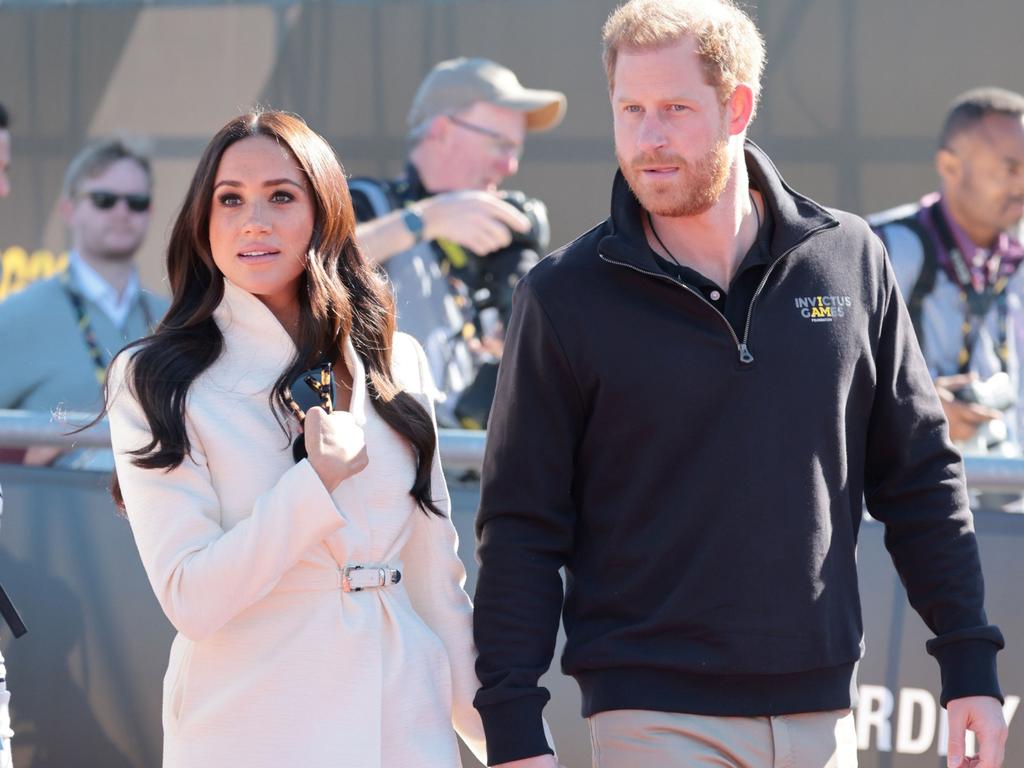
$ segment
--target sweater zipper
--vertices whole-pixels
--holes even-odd
[[[628,268],[640,273],[663,280],[683,288],[713,310],[721,319],[737,347],[740,363],[746,365],[754,362],[754,355],[749,351],[748,342],[755,303],[764,289],[775,266],[814,235],[839,225],[831,222],[807,232],[804,236],[769,265],[751,299],[748,309],[742,340],[737,335],[725,315],[700,293],[686,284],[667,275],[655,273],[630,264],[612,259],[599,251],[599,258],[608,263]]]
[[[747,350],[745,342],[740,341],[728,320],[718,309],[701,294],[686,284],[667,275],[648,271],[627,263],[614,260],[599,252],[599,257],[606,262],[615,265],[628,268],[645,275],[666,281],[673,285],[680,287],[692,294],[709,307],[723,320],[726,328],[733,339],[740,353],[741,362],[750,362],[754,359]],[[750,359],[744,359],[746,355]]]

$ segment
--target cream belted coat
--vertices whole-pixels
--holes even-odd
[[[190,386],[186,411],[191,454],[173,471],[139,469],[126,453],[150,442],[148,423],[125,381],[126,362],[121,357],[110,376],[110,421],[117,471],[140,556],[160,605],[179,633],[172,644],[163,692],[164,768],[283,768],[453,768],[460,765],[456,730],[483,761],[483,731],[471,702],[478,686],[464,569],[456,554],[456,532],[450,519],[422,513],[409,494],[415,470],[411,447],[385,424],[367,399],[364,365],[349,341],[344,352],[354,380],[350,411],[365,431],[369,466],[329,494],[307,460],[294,464],[289,443],[269,406],[268,394],[294,354],[293,342],[269,310],[255,297],[225,280],[224,298],[213,316],[224,337],[223,355]],[[395,335],[392,365],[396,381],[432,411],[429,376],[422,350],[410,336]],[[401,582],[385,588],[343,593],[339,571],[347,564],[384,564],[401,569]],[[451,508],[438,458],[434,457],[431,492],[447,515]]]

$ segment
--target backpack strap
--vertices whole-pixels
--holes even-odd
[[[906,302],[911,319],[919,340],[923,339],[922,310],[924,300],[934,291],[939,266],[936,246],[931,235],[918,218],[918,208],[908,215],[887,221],[872,222],[888,250],[889,244],[885,235],[885,228],[892,225],[901,226],[909,230],[915,235],[921,246],[923,259],[916,281],[906,298]]]
[[[350,191],[362,194],[369,203],[377,218],[387,214],[400,207],[400,203],[392,196],[390,187],[386,182],[364,177],[349,180],[348,184]]]

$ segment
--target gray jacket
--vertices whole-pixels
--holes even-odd
[[[0,409],[98,411],[102,404],[101,389],[96,376],[96,368],[77,322],[77,314],[57,276],[34,283],[0,303],[0,391]],[[140,302],[147,302],[148,315],[158,322],[168,307],[168,301],[142,290],[122,328],[117,327],[96,304],[86,298],[85,307],[106,363],[127,343],[150,333]]]

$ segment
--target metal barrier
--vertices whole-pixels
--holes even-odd
[[[105,419],[79,433],[73,431],[90,423],[96,418],[94,414],[74,412],[43,413],[0,409],[0,448],[23,448],[35,445],[51,446],[69,449],[92,448],[110,448],[109,427]],[[985,456],[968,456],[963,459],[970,489],[981,492],[1011,492],[1024,491],[1024,458],[1004,458]],[[440,448],[446,471],[457,473],[481,470],[486,433],[461,430],[440,429],[439,434]]]
[[[0,448],[26,448],[32,446],[49,446],[65,448],[110,448],[109,424],[104,420],[76,435],[75,430],[94,421],[95,414],[57,411],[53,413],[0,409]]]
[[[0,631],[12,697],[15,764],[20,768],[54,768],[74,765],[143,768],[159,765],[162,739],[160,725],[161,684],[173,631],[155,600],[135,549],[129,525],[114,513],[107,488],[107,472],[0,465],[6,505],[0,547],[0,577],[25,617],[31,633],[16,642]],[[945,712],[938,707],[938,667],[923,651],[929,632],[907,604],[905,593],[885,551],[882,525],[866,520],[861,529],[858,557],[867,652],[858,671],[860,702],[856,712],[861,768],[932,768],[944,764]],[[1019,593],[1024,580],[1024,516],[984,512],[976,517],[977,536],[983,553],[989,616],[1008,636],[1008,649],[999,657],[1008,719],[1019,719],[1020,696],[1024,693],[1024,650],[1017,640],[1024,632]],[[542,681],[553,693],[545,713],[555,736],[562,764],[570,768],[590,765],[589,736],[579,713],[580,699],[575,682],[559,673],[557,660],[564,640],[560,632],[554,665]],[[103,448],[109,438],[104,424],[72,439],[67,437],[68,425],[85,423],[86,419],[0,412],[0,447],[46,444],[72,448]],[[480,491],[476,482],[451,481],[452,518],[460,534],[460,553],[468,572],[467,589],[472,595],[476,576],[472,523]],[[450,478],[480,467],[484,434],[442,431],[441,448]],[[983,470],[987,489],[1024,488],[1021,462],[967,462],[973,484]],[[1006,765],[1018,765],[1024,757],[1024,729],[1011,726]],[[463,765],[477,765],[467,752]]]
[[[0,409],[0,448],[26,448],[32,446],[46,446],[67,449],[94,449],[110,448],[110,437],[109,426],[105,419],[79,432],[75,431],[95,421],[95,414],[76,412],[60,412],[50,413]],[[481,432],[441,429],[439,436],[440,448],[447,471],[461,472],[479,470],[482,463],[485,435]]]

